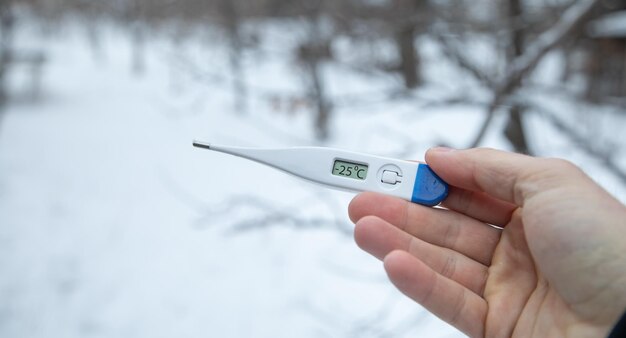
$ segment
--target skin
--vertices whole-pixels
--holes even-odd
[[[626,207],[601,188],[577,167],[563,160],[536,158],[489,149],[454,150],[446,148],[433,148],[426,153],[426,161],[437,174],[451,185],[450,193],[441,208],[428,208],[392,197],[371,193],[358,194],[349,205],[349,216],[356,224],[354,236],[359,247],[384,261],[384,267],[391,281],[403,293],[470,337],[606,337],[626,308]]]

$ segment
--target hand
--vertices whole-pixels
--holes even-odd
[[[426,154],[426,161],[438,175],[452,186],[448,197],[443,204],[447,209],[425,207],[391,197],[366,192],[355,197],[349,208],[350,217],[356,223],[355,239],[359,246],[381,260],[391,281],[405,294],[445,321],[472,337],[605,337],[626,308],[626,207],[609,195],[574,165],[562,160],[536,158],[486,149],[458,151],[437,147]]]

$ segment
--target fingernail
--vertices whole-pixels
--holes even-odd
[[[447,147],[435,147],[430,149],[431,152],[446,153],[452,152],[456,150],[455,149]]]

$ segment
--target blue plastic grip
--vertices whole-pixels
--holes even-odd
[[[420,204],[428,206],[433,206],[437,205],[447,197],[449,188],[448,184],[445,182],[434,173],[428,165],[424,164],[419,164],[411,201]]]

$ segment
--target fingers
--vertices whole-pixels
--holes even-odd
[[[566,182],[576,181],[581,184],[580,179],[586,177],[573,165],[561,160],[535,158],[528,156],[490,149],[453,150],[445,148],[432,148],[426,154],[426,161],[441,178],[450,184],[467,190],[484,192],[498,199],[522,206],[525,200],[543,190],[562,185]],[[585,181],[590,181],[587,177]]]
[[[489,265],[494,250],[500,236],[500,231],[471,218],[449,210],[430,208],[407,202],[397,198],[371,193],[363,193],[356,196],[350,204],[349,211],[351,219],[355,222],[367,215],[372,215],[380,218],[409,234],[434,245],[451,249],[485,265]]]
[[[380,218],[369,216],[358,221],[355,230],[355,240],[362,249],[382,260],[386,255],[395,250],[404,250],[418,258],[438,273],[464,286],[482,297],[488,272],[487,267],[455,251],[433,245],[412,236],[402,231]]]
[[[487,304],[485,300],[457,283],[437,273],[422,261],[403,251],[394,251],[385,257],[384,265],[390,279],[399,290],[423,306],[431,312],[471,337],[483,337],[485,317],[487,313]]]
[[[454,187],[450,187],[448,196],[442,204],[445,207],[486,223],[498,226],[503,228],[510,220],[512,214],[517,207],[516,205],[500,200],[494,198],[482,192],[478,192]]]

